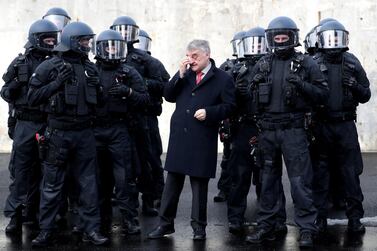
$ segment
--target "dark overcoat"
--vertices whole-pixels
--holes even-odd
[[[171,172],[183,174],[195,177],[214,178],[216,173],[217,157],[218,129],[220,121],[229,117],[232,112],[235,108],[235,87],[232,78],[224,71],[215,66],[215,62],[211,59],[212,66],[199,84],[195,83],[197,74],[189,69],[183,78],[179,78],[179,71],[174,76],[164,88],[164,96],[167,102],[176,102],[176,108],[171,118],[169,143],[165,165],[165,170]],[[198,120],[193,116],[198,109],[206,109],[206,118],[203,122]]]

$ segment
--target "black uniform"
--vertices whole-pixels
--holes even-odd
[[[163,152],[161,138],[158,125],[158,120],[157,116],[160,116],[162,112],[162,104],[163,100],[162,98],[164,85],[169,81],[170,77],[164,66],[157,58],[151,57],[150,62],[154,65],[149,67],[154,71],[158,70],[157,74],[151,78],[147,76],[145,79],[147,87],[148,92],[150,96],[150,100],[149,104],[146,109],[147,121],[150,143],[151,150],[152,156],[151,154],[150,164],[152,171],[152,178],[154,190],[154,196],[153,196],[155,200],[160,200],[164,186],[164,178],[162,164],[161,160],[161,156]],[[159,79],[156,78],[160,75]]]
[[[28,48],[24,55],[20,55],[12,61],[7,71],[3,76],[5,83],[1,91],[1,96],[9,103],[11,108],[11,118],[17,119],[13,134],[13,144],[9,169],[11,178],[10,193],[6,201],[4,211],[5,217],[12,217],[21,213],[21,207],[24,203],[26,206],[28,217],[35,217],[38,209],[39,197],[39,187],[41,167],[38,155],[38,147],[36,139],[36,133],[43,134],[46,123],[46,114],[40,110],[38,106],[29,106],[27,100],[28,82],[35,68],[45,60],[48,53],[32,48]]]
[[[250,102],[250,98],[246,90],[242,91],[242,87],[247,88],[252,71],[257,59],[255,58],[246,58],[238,63],[242,66],[235,68],[239,70],[236,75],[237,99],[237,110],[232,120],[232,137],[231,142],[232,148],[228,165],[229,172],[231,176],[231,186],[228,201],[228,222],[239,229],[244,222],[244,215],[247,205],[247,196],[250,189],[252,174],[254,183],[259,191],[259,167],[256,166],[257,143],[258,129],[256,124],[257,110],[256,106]]]
[[[134,109],[139,109],[149,103],[149,98],[144,85],[143,80],[139,73],[133,68],[121,63],[112,63],[104,62],[98,59],[97,64],[99,72],[100,82],[103,89],[103,103],[97,107],[95,122],[94,133],[96,140],[98,162],[100,171],[101,211],[102,222],[105,224],[111,223],[111,196],[115,186],[115,194],[118,206],[123,217],[123,221],[129,221],[136,220],[137,214],[138,193],[136,187],[133,171],[131,167],[132,156],[131,151],[131,141],[126,122],[128,114]],[[112,87],[119,85],[125,85],[131,89],[129,96],[124,96],[109,93]],[[112,165],[112,170],[108,170],[109,164],[108,160]],[[110,158],[106,157],[108,153]]]
[[[329,174],[330,170],[334,169],[341,181],[345,195],[346,203],[346,214],[349,220],[358,220],[363,217],[364,213],[362,204],[363,198],[359,177],[363,169],[363,165],[355,122],[356,120],[356,108],[359,103],[365,103],[370,100],[371,94],[369,87],[369,81],[364,70],[359,61],[355,56],[348,52],[344,52],[336,56],[331,56],[324,53],[319,53],[314,57],[327,77],[330,90],[330,96],[328,101],[325,106],[317,110],[315,132],[315,136],[316,140],[315,144],[317,155],[314,164],[314,177],[313,181],[314,201],[318,211],[318,218],[327,218],[327,207],[329,187]],[[336,160],[335,163],[330,163],[329,159]]]
[[[155,184],[153,176],[152,165],[159,169],[158,162],[156,166],[152,164],[154,159],[152,151],[150,134],[148,124],[148,113],[144,110],[133,113],[129,125],[130,134],[133,139],[133,163],[137,171],[139,189],[143,194],[143,204],[148,208],[153,208],[153,200],[155,197]],[[135,68],[143,78],[148,90],[157,90],[159,93],[165,80],[161,75],[161,67],[150,55],[143,51],[133,48],[132,43],[128,43],[128,52],[126,60],[127,64]],[[157,211],[154,212],[157,216]],[[161,109],[158,106],[157,109]]]
[[[305,114],[310,111],[314,103],[324,103],[327,97],[327,85],[316,63],[309,57],[297,52],[293,48],[278,57],[273,54],[269,54],[262,58],[254,68],[253,95],[253,100],[257,103],[261,117],[259,123],[261,130],[259,138],[259,144],[262,159],[261,180],[260,210],[258,214],[259,228],[270,232],[275,227],[280,206],[279,193],[281,186],[282,165],[281,156],[283,155],[291,185],[292,197],[295,204],[295,221],[301,232],[315,232],[316,228],[314,224],[316,217],[316,210],[313,203],[311,187],[312,177],[312,168],[308,148],[308,142],[305,127]]]
[[[231,186],[231,178],[230,171],[228,167],[228,164],[231,152],[232,121],[229,119],[222,121],[219,130],[220,141],[223,143],[223,151],[222,160],[220,164],[221,170],[221,174],[217,184],[219,191],[224,193],[226,199],[228,197]],[[237,59],[228,59],[222,64],[218,67],[223,70],[233,77],[235,82],[237,76],[238,70],[240,66]]]
[[[58,212],[67,170],[67,166],[74,169],[75,180],[78,184],[80,193],[79,198],[79,212],[81,220],[80,227],[87,233],[98,232],[100,225],[98,201],[95,139],[91,127],[92,119],[97,101],[97,96],[99,88],[98,73],[96,67],[85,55],[71,51],[62,52],[61,58],[56,56],[44,62],[37,68],[30,81],[30,87],[28,95],[30,105],[44,105],[44,109],[48,114],[48,126],[44,135],[44,139],[41,143],[46,149],[43,164],[44,171],[41,187],[40,220],[40,227],[42,231],[51,232],[55,227],[54,219]],[[61,72],[65,72],[66,67],[72,71],[68,78],[61,80]]]

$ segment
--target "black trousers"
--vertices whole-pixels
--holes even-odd
[[[313,183],[314,201],[318,211],[318,217],[327,217],[327,208],[329,192],[330,175],[331,171],[335,169],[338,175],[341,180],[340,184],[344,184],[343,189],[346,202],[346,214],[349,219],[359,219],[363,217],[364,213],[362,202],[364,197],[360,185],[359,175],[362,173],[363,165],[356,126],[354,121],[343,121],[345,122],[323,123],[319,123],[315,129],[316,141],[316,151],[318,155],[314,164],[314,176]],[[331,166],[331,159],[336,160],[335,165]]]
[[[251,154],[251,146],[249,143],[250,138],[258,136],[258,130],[255,124],[251,123],[247,123],[237,123],[234,127],[234,131],[232,139],[232,149],[228,165],[231,176],[231,187],[228,199],[228,221],[234,223],[242,223],[244,220],[244,216],[247,206],[247,197],[251,185],[252,175],[259,175],[259,171],[256,166],[253,157]],[[259,177],[255,179],[259,182]]]
[[[221,168],[221,172],[220,177],[217,184],[218,189],[222,191],[227,195],[229,195],[229,193],[231,186],[231,176],[229,168],[229,161],[231,153],[231,142],[229,141],[225,141],[227,142],[223,142],[223,151],[222,160],[220,166]]]
[[[33,214],[37,213],[39,204],[39,187],[41,176],[41,163],[38,154],[38,145],[35,137],[36,133],[44,134],[45,123],[34,122],[30,121],[18,120],[15,127],[11,157],[9,165],[9,169],[11,181],[9,188],[10,193],[6,201],[4,209],[4,215],[7,217],[12,217],[16,212],[16,210],[21,210],[21,206],[25,205],[29,214]]]
[[[44,172],[41,187],[40,214],[40,218],[39,222],[41,230],[52,230],[56,228],[55,219],[61,205],[61,201],[64,197],[63,187],[65,182],[67,170],[67,166],[73,169],[72,173],[79,189],[79,204],[80,226],[85,232],[98,231],[100,226],[100,221],[98,199],[98,187],[95,138],[91,128],[73,131],[54,130],[47,128],[45,135],[49,148],[46,159],[43,163]]]
[[[103,221],[111,217],[112,208],[111,203],[111,199],[113,192],[113,188],[115,188],[115,195],[117,200],[117,204],[123,216],[129,219],[137,216],[137,203],[138,192],[135,188],[135,184],[133,179],[132,166],[131,162],[132,158],[131,153],[131,139],[129,135],[127,126],[124,123],[118,122],[109,127],[96,127],[93,129],[96,141],[100,185],[99,187],[101,215]]]
[[[160,225],[174,225],[174,220],[176,217],[177,209],[179,198],[183,188],[185,177],[185,175],[171,172],[168,172],[164,189],[162,196],[160,210]],[[191,223],[192,227],[195,228],[195,226],[207,226],[207,204],[208,186],[209,178],[202,178],[194,177],[190,176],[190,180],[192,192]]]
[[[152,174],[152,180],[154,188],[154,199],[160,199],[163,191],[164,185],[164,178],[162,165],[161,158],[163,151],[160,133],[159,131],[158,120],[157,116],[147,116],[149,136],[150,140],[151,154],[150,163]]]
[[[313,197],[311,185],[313,176],[311,161],[308,148],[308,143],[306,131],[302,128],[290,128],[286,129],[262,130],[259,139],[259,143],[262,153],[263,161],[261,173],[261,191],[258,217],[259,227],[267,229],[273,229],[278,222],[279,213],[281,206],[281,185],[282,167],[281,156],[283,156],[291,186],[291,195],[295,206],[294,219],[301,232],[302,231],[316,232],[317,229],[314,223],[317,216],[317,212],[313,202]]]

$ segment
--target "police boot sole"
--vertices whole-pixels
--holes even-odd
[[[107,244],[109,243],[109,239],[105,239],[102,241],[95,241],[91,239],[89,239],[85,237],[83,237],[82,240],[84,243],[90,243],[96,246],[108,245]]]
[[[302,242],[304,243],[299,243],[299,247],[304,249],[307,248],[308,248],[308,249],[313,247],[313,242]]]
[[[172,234],[176,231],[174,230],[167,230],[169,231],[165,231],[163,234],[157,235],[150,235],[149,233],[148,238],[149,239],[160,239],[166,237],[166,235]]]
[[[261,244],[266,241],[275,241],[276,239],[276,237],[274,236],[266,236],[268,237],[258,240],[254,240],[247,238],[246,237],[246,242],[253,244]]]

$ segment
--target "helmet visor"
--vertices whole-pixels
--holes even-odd
[[[308,33],[306,37],[305,38],[304,45],[305,43],[305,48],[315,48],[316,46],[317,40],[317,36],[315,32],[315,30],[311,31],[313,32]]]
[[[299,41],[298,34],[297,30],[281,29],[274,29],[272,30],[267,30],[266,32],[266,36],[267,42],[269,49],[284,49],[294,47],[298,45]]]
[[[239,39],[235,40],[236,45],[236,49],[238,58],[243,58],[244,56],[244,49],[243,40],[237,40]]]
[[[148,37],[139,36],[138,41],[139,39],[139,42],[135,44],[135,47],[141,50],[149,52],[151,51],[151,39],[147,38]]]
[[[266,49],[267,49],[266,45],[266,41],[265,37],[247,37],[243,39],[244,50],[244,54],[247,55],[255,55],[266,54]]]
[[[325,30],[327,31],[320,32],[318,36],[319,44],[319,48],[327,49],[342,48],[347,48],[349,40],[348,39],[348,32],[341,30]]]
[[[238,56],[237,47],[237,41],[240,41],[238,40],[232,40],[231,42],[233,53],[232,55],[234,56]]]
[[[60,15],[47,15],[49,16],[44,16],[46,17],[42,18],[50,21],[56,25],[60,31],[68,24],[69,24],[70,20],[68,17]]]
[[[135,26],[129,25],[115,25],[111,28],[114,30],[120,33],[126,41],[127,42],[129,42],[137,40],[139,33],[139,28]]]
[[[120,60],[125,58],[127,54],[127,46],[125,41],[113,40],[107,40],[105,41],[101,41],[97,42],[96,47],[96,56],[103,59],[108,60]]]

